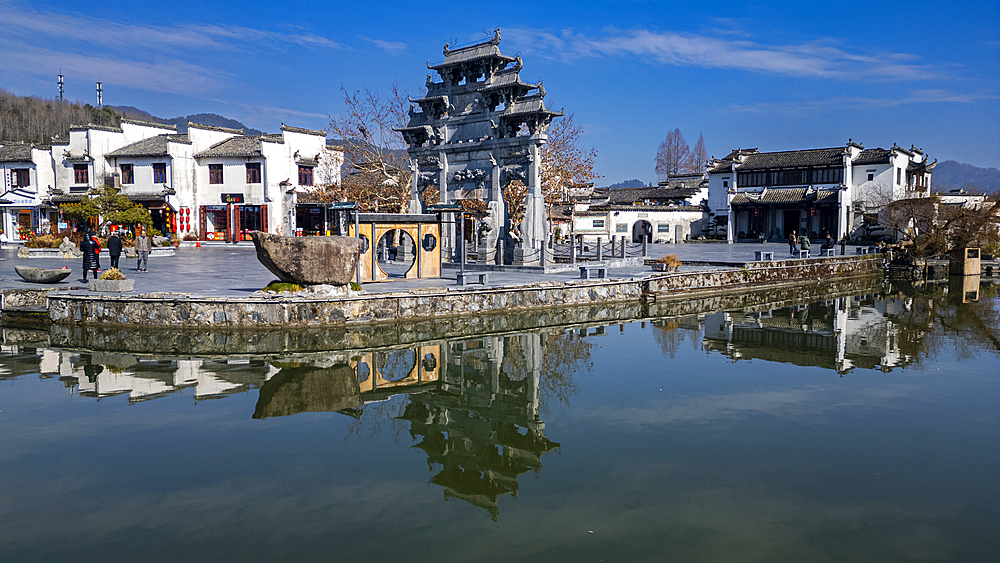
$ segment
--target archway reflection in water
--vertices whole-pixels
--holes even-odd
[[[971,451],[956,444],[989,442],[999,427],[988,415],[998,396],[998,303],[992,286],[977,294],[933,284],[918,291],[881,287],[868,293],[788,306],[758,305],[715,313],[640,319],[617,325],[595,323],[526,332],[497,333],[364,349],[261,355],[146,355],[49,347],[44,335],[7,330],[0,368],[0,413],[8,420],[2,437],[4,521],[17,523],[0,532],[0,547],[9,554],[45,553],[53,560],[83,551],[106,555],[117,550],[192,549],[209,559],[220,545],[268,554],[269,550],[243,527],[247,518],[272,530],[272,537],[318,556],[332,533],[348,554],[372,553],[359,531],[374,524],[392,526],[395,536],[377,548],[380,555],[402,554],[422,533],[399,526],[420,514],[453,537],[500,536],[519,547],[560,546],[571,559],[585,551],[601,555],[695,554],[707,546],[695,537],[706,536],[721,546],[760,541],[763,561],[781,551],[828,558],[847,548],[895,559],[909,550],[872,537],[919,537],[922,552],[942,559],[988,554],[990,547],[953,530],[988,532],[998,490],[996,445]],[[455,539],[428,549],[450,557],[478,542]],[[666,530],[682,538],[668,547],[655,538]],[[85,492],[62,479],[67,474],[90,483]],[[211,545],[193,530],[213,528]]]

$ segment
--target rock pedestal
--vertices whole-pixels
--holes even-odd
[[[281,281],[303,285],[345,285],[353,281],[363,244],[362,240],[354,237],[332,236],[286,237],[255,231],[250,234],[256,248],[258,260]]]

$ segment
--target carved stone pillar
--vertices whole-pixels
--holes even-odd
[[[443,217],[441,236],[442,256],[444,260],[455,256],[456,242],[456,233],[455,228],[459,218],[457,214],[453,213],[445,213]],[[440,203],[453,203],[448,187],[448,158],[446,153],[442,151],[438,154],[440,170],[438,183],[439,189],[439,199]]]
[[[540,174],[541,156],[541,146],[544,141],[544,136],[541,141],[530,144],[529,180],[528,191],[526,196],[524,218],[522,224],[522,234],[521,238],[524,251],[523,259],[526,264],[537,264],[539,260],[537,253],[545,242],[547,237],[544,199],[542,195]]]
[[[423,212],[423,206],[420,195],[419,186],[419,175],[420,173],[418,161],[417,159],[409,159],[409,167],[411,171],[411,196],[408,208],[407,213],[412,214],[419,214]]]

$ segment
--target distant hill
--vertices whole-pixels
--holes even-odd
[[[247,127],[237,120],[230,119],[213,113],[203,113],[171,118],[160,118],[132,106],[113,106],[114,110],[124,113],[126,117],[133,119],[176,126],[179,133],[187,132],[187,125],[189,121],[203,125],[236,129],[243,129],[246,135],[261,135],[261,131]]]
[[[610,189],[623,188],[634,188],[643,187],[647,186],[647,184],[637,179],[630,179],[613,184],[606,187]]]
[[[963,189],[975,188],[986,194],[1000,190],[1000,168],[983,168],[951,160],[946,160],[938,163],[933,172],[931,184],[934,191],[946,191],[950,189]]]

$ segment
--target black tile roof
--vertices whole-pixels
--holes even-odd
[[[281,131],[287,131],[318,136],[326,137],[326,132],[324,131],[301,128],[297,127],[289,126],[282,124]]]
[[[20,162],[29,163],[33,162],[31,153],[32,145],[21,143],[14,143],[0,146],[0,162]]]
[[[240,135],[222,141],[199,153],[195,154],[195,158],[207,158],[211,157],[215,158],[232,157],[262,157],[262,136],[246,136]]]
[[[237,129],[222,127],[205,125],[192,122],[188,121],[188,129],[193,128],[205,130],[229,133],[240,135],[244,133],[244,129]]]
[[[855,158],[852,163],[854,165],[887,164],[890,162],[891,151],[886,149],[878,148],[862,150]]]
[[[184,135],[177,134],[171,135],[159,135],[145,139],[110,152],[105,156],[112,157],[138,157],[169,156],[168,143],[172,143],[192,144],[185,133]]]
[[[142,126],[166,129],[171,130],[176,132],[178,126],[171,124],[167,124],[151,122],[147,122],[134,119],[126,118],[122,118],[121,121],[123,123],[127,123]]]
[[[819,166],[843,166],[843,154],[848,149],[841,147],[833,148],[761,153],[748,155],[742,163],[737,165],[737,171],[783,168],[812,167]]]
[[[641,188],[617,188],[608,191],[609,204],[632,204],[638,201],[650,200],[657,201],[670,201],[683,200],[697,193],[701,188],[675,188],[653,187],[645,187]]]
[[[115,127],[107,126],[91,124],[85,125],[70,125],[70,130],[73,131],[86,130],[91,129],[109,132],[122,132],[121,128]]]
[[[754,204],[758,205],[829,204],[837,204],[837,189],[825,189],[815,190],[811,188],[770,188],[760,192],[741,192],[736,194],[730,204],[735,205],[749,205]]]

